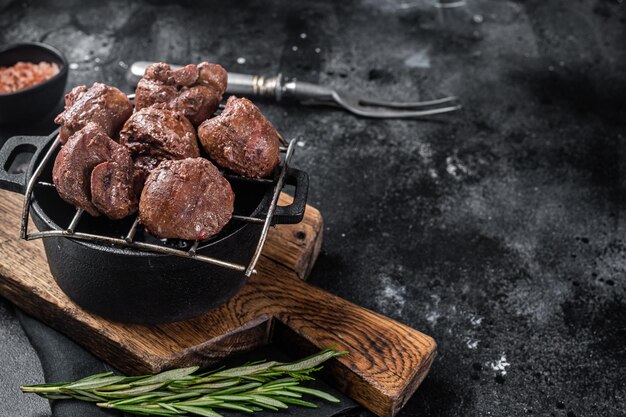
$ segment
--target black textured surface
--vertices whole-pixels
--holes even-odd
[[[30,345],[16,317],[13,307],[6,301],[0,298],[0,416],[4,417],[15,416],[44,417],[50,415],[50,408],[47,400],[36,396],[25,396],[19,390],[19,385],[40,383],[43,379],[42,368],[34,350]]]
[[[25,333],[41,361],[41,366],[46,382],[75,381],[82,377],[99,373],[116,371],[110,366],[102,362],[60,333],[52,329],[38,320],[31,317],[18,310],[16,315]],[[75,400],[58,400],[49,402],[53,417],[122,417],[123,413],[112,410],[103,409],[96,407],[92,403]],[[32,395],[20,394],[25,398],[40,398]],[[42,383],[41,379],[32,383]]]
[[[0,14],[0,43],[36,39],[60,47],[75,65],[68,86],[101,81],[129,89],[124,80],[125,67],[136,60],[161,60],[186,63],[204,59],[221,63],[230,71],[270,74],[277,72],[354,91],[401,99],[431,98],[451,93],[461,96],[465,109],[445,122],[379,121],[358,119],[340,111],[262,104],[262,109],[287,138],[300,137],[295,166],[310,171],[312,203],[322,210],[327,225],[323,250],[311,282],[358,304],[385,313],[431,335],[439,342],[439,355],[429,376],[399,416],[626,416],[626,243],[624,239],[624,188],[626,63],[624,5],[616,0],[544,1],[468,0],[468,7],[439,14],[431,1],[366,1],[358,2],[190,2],[65,2],[62,9],[39,1],[36,6],[12,1]]]

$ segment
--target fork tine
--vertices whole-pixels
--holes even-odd
[[[362,108],[344,107],[348,111],[361,116],[373,118],[388,118],[390,119],[395,118],[399,119],[406,118],[416,118],[435,115],[442,114],[458,110],[462,107],[461,105],[423,110],[395,110],[379,109],[371,110]]]
[[[337,104],[352,113],[360,116],[374,118],[416,118],[441,114],[456,111],[462,107],[459,105],[418,110],[398,109],[379,107],[369,107],[363,106],[359,103],[360,99],[354,96],[342,92],[334,91],[332,97]]]
[[[359,104],[367,106],[376,106],[392,108],[403,109],[407,109],[420,108],[434,106],[442,104],[450,103],[458,101],[458,98],[455,96],[451,96],[433,100],[414,102],[404,102],[386,101],[373,99],[359,98]]]

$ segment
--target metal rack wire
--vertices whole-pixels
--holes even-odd
[[[293,154],[295,145],[295,138],[288,143],[280,136],[281,144],[280,150],[284,157],[279,167],[279,173],[274,179],[262,178],[250,178],[229,174],[224,175],[230,181],[250,181],[266,185],[273,185],[272,195],[267,213],[261,218],[239,215],[233,215],[231,219],[256,224],[263,224],[254,254],[247,265],[237,264],[212,257],[198,254],[197,251],[200,241],[196,240],[192,242],[189,250],[182,250],[163,245],[136,241],[135,237],[140,221],[137,214],[130,228],[123,238],[114,237],[100,234],[82,232],[78,230],[81,218],[85,214],[83,209],[78,208],[68,226],[62,230],[41,231],[29,233],[29,216],[33,192],[36,186],[47,187],[56,187],[51,183],[38,180],[47,165],[51,160],[57,148],[61,145],[58,134],[55,140],[35,170],[26,188],[20,231],[20,238],[27,240],[54,237],[63,237],[80,240],[111,244],[160,254],[177,256],[196,260],[245,273],[248,277],[256,272],[255,267],[261,255],[285,180],[291,158]]]

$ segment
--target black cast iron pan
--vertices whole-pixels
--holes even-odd
[[[244,273],[190,259],[142,251],[136,249],[96,242],[83,241],[65,237],[47,237],[43,241],[51,273],[60,287],[72,300],[85,309],[109,319],[126,322],[154,324],[184,320],[207,312],[223,304],[249,280]],[[0,189],[24,193],[28,181],[56,137],[56,133],[48,137],[14,137],[8,140],[0,150]],[[233,220],[217,235],[199,244],[197,253],[241,264],[248,263],[255,249],[262,225],[240,222]],[[30,214],[39,231],[60,230],[68,225],[76,209],[62,200],[53,187],[36,187],[33,192]],[[253,217],[262,217],[271,203],[272,187],[243,182],[231,182],[235,198],[235,213]],[[276,224],[299,223],[303,218],[308,192],[308,174],[289,167],[284,183],[295,186],[294,201],[291,205],[277,208],[272,221]],[[133,220],[111,221],[102,217],[84,216],[80,223],[81,229],[90,233],[125,234]],[[30,162],[23,172],[11,172],[10,167],[17,154],[32,153]],[[45,167],[39,181],[52,183],[53,158]],[[156,238],[139,231],[136,237],[149,243],[157,242]],[[186,242],[174,241],[167,244],[184,246]]]

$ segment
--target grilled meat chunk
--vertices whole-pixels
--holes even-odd
[[[200,140],[205,150],[216,163],[241,175],[249,177],[268,177],[279,163],[279,136],[277,131],[254,104],[245,98],[238,98],[231,96],[228,100],[224,110],[221,114],[202,123],[197,130]]]
[[[58,153],[53,169],[53,181],[61,198],[94,216],[98,216],[102,213],[113,219],[119,219],[137,210],[137,201],[132,188],[133,164],[127,149],[114,141],[107,135],[101,126],[95,123],[88,123],[85,127],[72,135]]]
[[[120,143],[126,146],[129,150],[135,166],[135,176],[136,192],[140,192],[144,182],[150,171],[156,168],[162,160],[176,160],[191,157],[196,157],[200,156],[195,130],[189,121],[179,112],[161,108],[157,105],[139,110],[132,115],[125,124],[120,133]]]
[[[61,143],[65,143],[70,136],[84,127],[88,122],[93,122],[101,126],[105,134],[112,138],[116,137],[120,129],[132,113],[132,106],[125,93],[114,87],[99,83],[94,83],[92,87],[80,86],[73,88],[65,97],[65,110],[55,118],[55,123],[61,125],[60,132]]]
[[[139,215],[142,223],[151,234],[160,238],[176,238],[188,240],[202,240],[218,233],[231,219],[234,207],[234,194],[229,183],[211,162],[203,158],[186,158],[188,159],[163,161],[152,171],[146,181],[140,198]]]
[[[227,86],[227,72],[220,65],[203,62],[197,65],[190,64],[178,70],[172,70],[167,63],[155,63],[148,67],[143,77],[139,82],[136,89],[135,105],[138,110],[159,103],[164,103],[167,108],[178,111],[185,115],[195,127],[209,117],[215,112]]]
[[[133,165],[129,153],[126,151],[121,153],[111,161],[104,162],[98,165],[92,170],[91,177],[91,190],[92,202],[97,209],[103,214],[109,218],[114,220],[121,219],[135,212],[138,207],[137,197],[134,189],[133,176]]]

